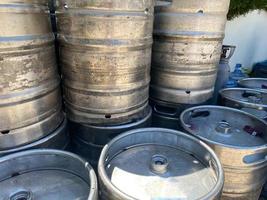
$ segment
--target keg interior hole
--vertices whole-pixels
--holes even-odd
[[[198,10],[197,13],[203,14],[205,12],[202,10]]]
[[[193,118],[204,117],[208,117],[210,114],[210,112],[208,111],[195,111],[191,113],[191,117]]]
[[[1,131],[1,134],[5,135],[10,133],[10,130],[3,130],[5,131]]]
[[[31,197],[31,193],[27,191],[21,191],[16,193],[10,197],[10,200],[31,200],[32,198]]]
[[[263,83],[262,88],[263,89],[267,89],[267,85],[264,85]]]
[[[243,97],[247,98],[252,96],[256,97],[258,95],[255,93],[249,92],[245,92],[242,94],[242,98]]]
[[[105,118],[110,119],[112,117],[111,114],[107,114],[106,113]]]
[[[188,90],[184,92],[186,92],[186,94],[190,94],[192,92]]]

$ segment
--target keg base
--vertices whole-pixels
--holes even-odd
[[[55,199],[73,200],[74,199],[87,199],[89,194],[88,185],[83,179],[71,173],[65,171],[59,170],[53,169],[55,170],[40,170],[32,171],[17,175],[0,182],[1,193],[0,194],[0,199],[6,199],[15,200],[19,199],[26,200],[30,200],[32,196],[32,198],[40,200]]]

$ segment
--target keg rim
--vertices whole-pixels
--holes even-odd
[[[140,129],[131,130],[121,134],[113,139],[109,143],[105,145],[101,153],[98,164],[98,174],[104,185],[110,188],[111,188],[114,193],[119,195],[128,200],[134,200],[136,199],[132,197],[121,191],[114,185],[113,185],[108,176],[105,169],[105,165],[104,165],[109,148],[117,141],[130,135],[148,131],[151,132],[155,131],[160,132],[169,132],[167,133],[178,135],[188,139],[192,140],[203,147],[210,153],[211,157],[215,160],[217,167],[218,174],[217,175],[217,179],[216,183],[210,192],[201,198],[200,200],[205,200],[218,195],[221,191],[223,187],[224,183],[224,173],[222,165],[218,157],[215,153],[213,149],[199,139],[191,135],[189,135],[180,131],[170,129],[162,128],[138,128]]]
[[[14,159],[20,157],[32,155],[44,155],[49,154],[67,156],[77,161],[82,163],[88,172],[89,176],[89,182],[90,186],[89,191],[89,195],[88,200],[92,200],[96,199],[97,193],[97,180],[96,175],[93,169],[89,163],[84,160],[84,159],[77,155],[66,151],[50,149],[36,149],[34,150],[30,150],[19,152],[12,154],[6,156],[0,157],[0,164],[3,162]]]
[[[195,137],[199,138],[205,142],[210,144],[222,146],[226,148],[242,150],[246,151],[247,150],[263,150],[267,149],[267,141],[266,144],[257,146],[237,146],[226,144],[221,143],[213,141],[201,136],[196,135],[186,124],[184,121],[184,118],[186,114],[196,109],[204,109],[202,108],[210,109],[208,108],[216,109],[232,111],[245,115],[254,119],[262,123],[267,127],[267,122],[262,119],[259,118],[254,115],[251,114],[244,111],[228,107],[222,106],[205,105],[201,106],[198,106],[187,109],[181,113],[180,118],[180,122],[182,126],[187,132],[191,134]]]
[[[251,81],[265,81],[267,84],[267,78],[243,78],[245,79],[238,80],[237,85],[238,83],[238,86],[245,88],[249,88],[253,89],[253,88],[257,89],[255,87],[251,88],[253,87],[249,87],[245,84],[248,83]],[[265,89],[257,88],[260,90],[267,90]]]
[[[267,105],[263,103],[262,104],[246,102],[241,100],[239,100],[235,98],[231,97],[231,95],[224,94],[226,93],[224,92],[233,91],[242,91],[246,92],[244,91],[257,92],[263,94],[265,94],[267,97],[267,91],[262,90],[258,89],[244,88],[226,88],[221,90],[220,89],[219,94],[224,98],[230,100],[234,102],[238,102],[239,103],[243,105],[241,106],[248,106],[252,107],[256,109],[258,109],[254,107],[258,107],[262,108],[267,109]]]

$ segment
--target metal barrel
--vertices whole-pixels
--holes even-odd
[[[267,120],[267,91],[259,90],[244,88],[227,88],[229,89],[224,89],[219,92],[219,104],[225,106],[234,108],[239,109],[254,115],[259,118],[266,120]]]
[[[77,123],[104,124],[119,124],[128,122],[135,118],[140,118],[144,109],[148,103],[148,93],[150,78],[150,72],[154,6],[154,0],[149,0],[145,1],[141,0],[118,0],[114,1],[106,0],[87,1],[79,0],[74,1],[68,0],[58,0],[56,13],[59,33],[58,37],[60,42],[60,60],[62,68],[64,93],[67,114],[69,119]]]
[[[10,154],[33,149],[53,149],[66,150],[70,142],[70,137],[67,124],[67,120],[65,119],[59,127],[51,133],[43,138],[40,139],[29,144],[4,150],[0,150],[0,157]]]
[[[263,186],[267,178],[267,123],[251,114],[236,109],[218,106],[201,106],[197,107],[191,108],[181,113],[181,123],[185,130],[201,139],[212,147],[219,158],[224,168],[225,178],[222,200],[258,200]]]
[[[59,88],[59,78],[56,64],[54,46],[54,36],[51,29],[47,1],[19,0],[2,0],[0,3],[0,21],[1,25],[0,36],[0,127],[0,149],[5,149],[26,144],[37,140],[54,131],[63,120],[63,115],[61,112],[61,98]]]
[[[67,152],[55,150],[30,150],[28,151],[20,152],[0,158],[0,168],[1,172],[0,177],[0,186],[1,188],[0,199],[21,200],[29,200],[35,198],[62,199],[67,200],[79,199],[98,200],[97,181],[96,174],[90,165],[85,161],[76,155]]]
[[[223,186],[224,177],[222,168],[219,160],[212,149],[198,139],[181,132],[167,129],[153,128],[143,128],[129,131],[118,136],[105,146],[101,154],[98,166],[98,170],[100,189],[100,195],[101,199],[110,200],[158,199],[188,199],[211,200],[219,199]]]
[[[97,164],[102,150],[104,146],[114,138],[120,134],[127,131],[135,129],[140,128],[150,127],[151,123],[152,110],[151,107],[148,107],[145,117],[136,121],[129,123],[119,125],[111,126],[97,126],[81,124],[74,123],[70,123],[70,130],[72,137],[72,143],[71,148],[73,152],[81,156],[90,162],[91,165],[97,170]]]
[[[226,16],[228,11],[230,0],[218,0],[214,1],[204,0],[197,1],[193,0],[180,0],[166,1],[160,0],[155,8],[154,37],[152,60],[151,86],[150,93],[152,98],[168,102],[180,104],[199,104],[204,102],[212,97],[216,79],[217,69],[221,54],[222,40],[223,42],[226,20]]]
[[[244,78],[246,79],[239,80],[238,83],[239,86],[245,88],[258,89],[267,90],[267,79],[265,78]]]

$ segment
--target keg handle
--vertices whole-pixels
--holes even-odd
[[[262,100],[263,98],[261,93],[256,91],[251,91],[247,92],[249,91],[244,91],[242,95],[242,97],[246,98],[252,103],[262,103]]]
[[[247,155],[243,157],[243,162],[247,165],[258,165],[267,163],[267,145],[265,145],[265,147],[263,149],[259,150],[254,154]]]
[[[175,111],[171,113],[169,112],[165,112],[158,109],[157,105],[154,105],[154,111],[160,114],[170,116],[177,116],[179,113],[177,111],[176,109]]]
[[[155,6],[160,7],[167,7],[172,5],[173,1],[174,0],[156,0]]]
[[[222,53],[221,57],[225,59],[228,59],[229,60],[233,55],[235,51],[236,47],[237,46],[227,45],[223,45],[222,49]],[[227,57],[227,52],[230,51],[229,55]]]

